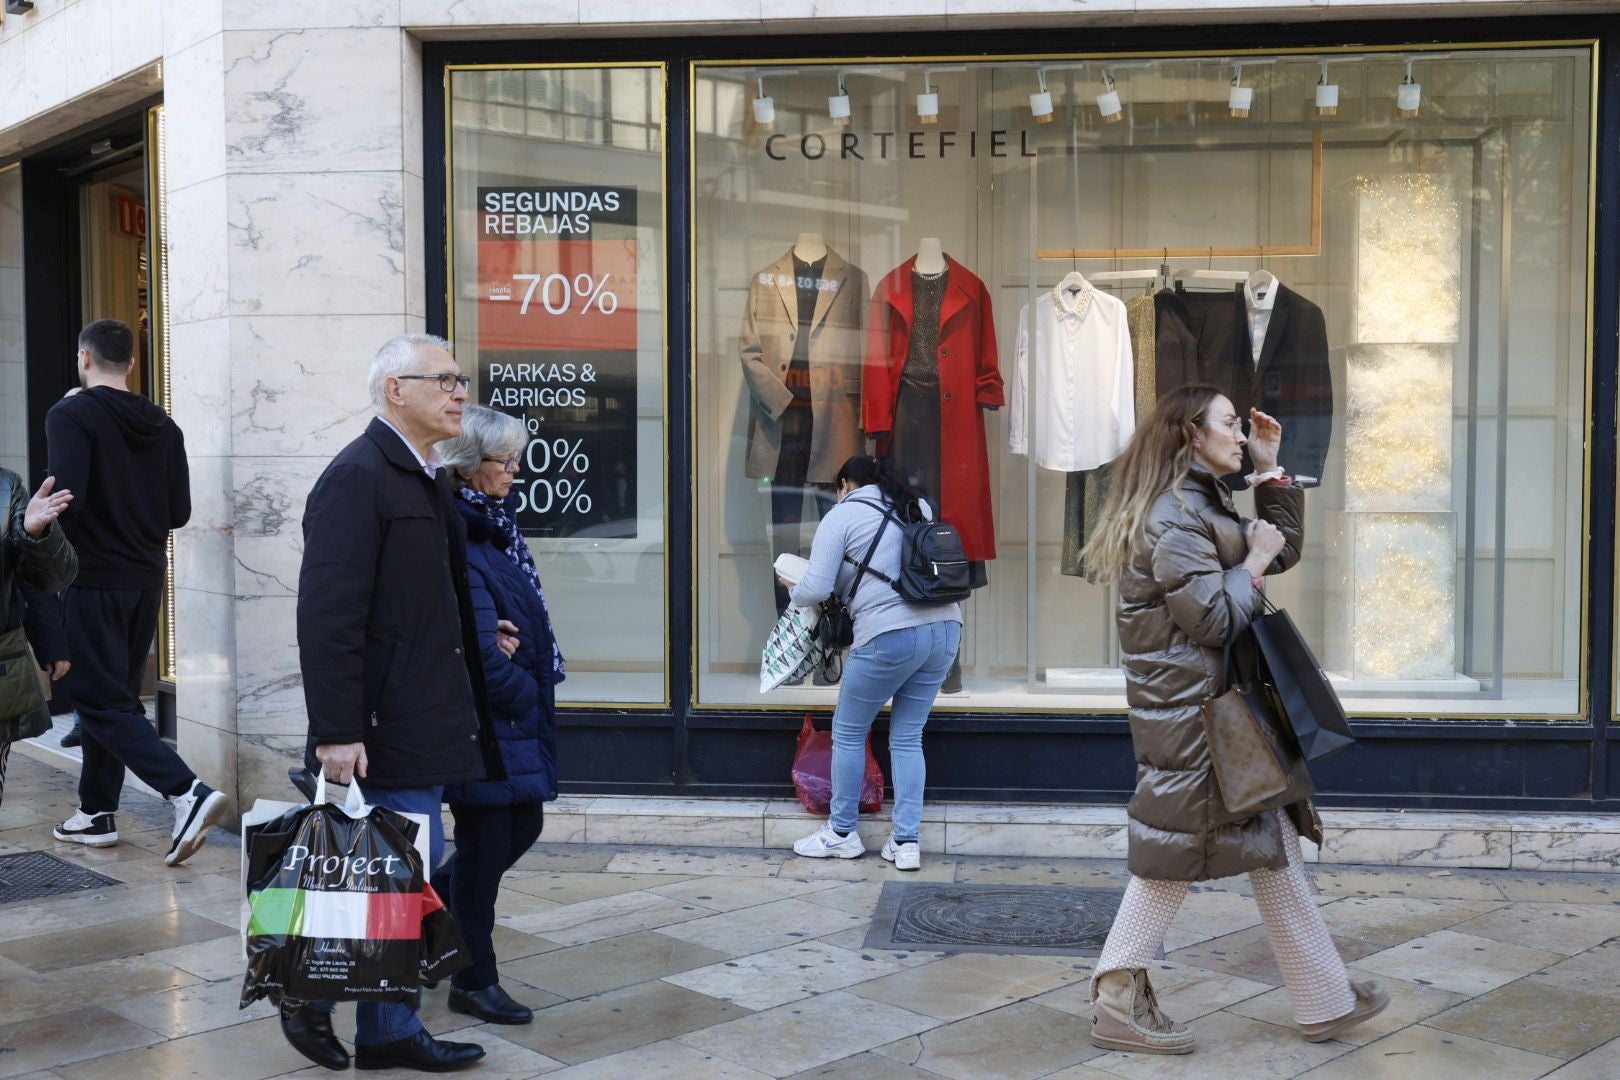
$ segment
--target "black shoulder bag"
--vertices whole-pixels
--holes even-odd
[[[847,599],[839,597],[835,590],[821,605],[821,615],[816,628],[817,641],[827,652],[832,653],[848,648],[853,642],[853,618],[847,605],[852,602],[865,574],[881,538],[889,523],[889,517],[886,513],[863,559],[859,562]]]

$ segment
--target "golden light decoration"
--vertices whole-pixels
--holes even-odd
[[[1354,558],[1355,620],[1353,635],[1355,673],[1358,678],[1417,679],[1455,676],[1455,546],[1452,514],[1355,514]]]
[[[1451,506],[1452,396],[1452,345],[1377,345],[1352,347],[1346,365],[1345,445],[1348,450],[1345,462],[1345,508],[1351,510],[1449,510]]]
[[[1361,343],[1438,343],[1459,341],[1461,325],[1462,222],[1457,194],[1426,172],[1370,179],[1358,177],[1356,328],[1354,340]]]

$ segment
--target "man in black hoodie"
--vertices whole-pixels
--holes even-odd
[[[156,628],[170,531],[185,525],[191,514],[188,466],[181,431],[160,407],[128,389],[135,339],[127,324],[106,318],[87,325],[79,336],[78,364],[81,386],[51,408],[45,422],[51,473],[76,496],[60,523],[80,556],[80,575],[64,595],[64,611],[73,660],[66,682],[85,729],[78,811],[54,830],[55,839],[103,848],[119,842],[114,819],[127,768],[174,805],[175,821],[165,863],[176,866],[196,852],[227,808],[225,795],[204,784],[157,734],[139,696]]]

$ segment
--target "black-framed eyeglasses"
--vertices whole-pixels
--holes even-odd
[[[483,456],[482,461],[486,463],[499,464],[504,471],[515,472],[519,469],[520,460],[517,455],[513,454],[502,457]]]
[[[464,374],[446,373],[402,375],[395,377],[402,380],[436,380],[441,391],[449,394],[453,393],[458,389],[465,391],[470,387],[470,378]]]

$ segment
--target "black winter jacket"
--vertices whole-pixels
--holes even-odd
[[[454,806],[493,807],[556,799],[557,785],[553,657],[553,632],[532,581],[505,553],[502,540],[483,513],[459,498],[455,501],[467,528],[469,578],[486,679],[507,779],[468,783],[447,788],[444,801]],[[520,648],[510,660],[497,646],[497,622],[504,617],[519,626]]]
[[[308,497],[303,524],[305,543],[297,608],[297,633],[308,718],[307,765],[317,770],[316,745],[364,742],[369,767],[364,781],[379,788],[430,787],[505,775],[492,726],[468,584],[464,527],[454,509],[447,472],[430,479],[400,435],[375,418],[364,434],[345,447],[322,474]]]
[[[76,498],[59,520],[81,557],[80,588],[149,590],[163,587],[169,532],[186,524],[191,516],[189,469],[181,430],[160,407],[138,394],[108,387],[91,387],[59,401],[47,412],[45,424],[50,466],[58,490],[70,490]]]
[[[24,612],[19,586],[25,584],[46,593],[58,591],[72,583],[78,570],[77,554],[58,523],[36,540],[25,534],[23,521],[30,494],[21,478],[9,470],[0,469],[0,504],[4,510],[4,518],[0,520],[0,631],[14,631],[23,624]],[[20,717],[0,717],[0,739],[9,742],[37,736],[51,727],[48,708],[41,706]],[[0,663],[28,663],[25,650],[18,656],[0,656]]]

